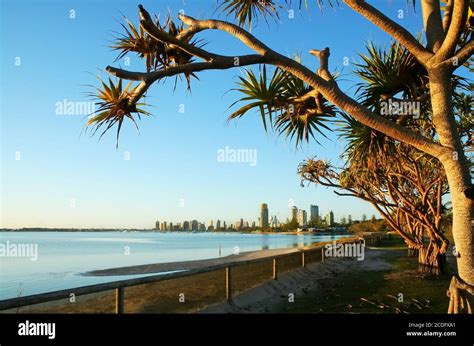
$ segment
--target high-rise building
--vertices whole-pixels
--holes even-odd
[[[304,210],[300,209],[298,212],[298,222],[299,226],[306,226],[307,224],[307,212]]]
[[[326,215],[325,219],[326,223],[328,226],[332,226],[334,223],[334,214],[331,209],[331,211]]]
[[[224,230],[227,229],[227,225],[225,220],[223,223],[223,228]]]
[[[157,221],[155,223],[155,228],[156,230],[160,230],[160,223],[161,222]]]
[[[190,223],[188,221],[184,221],[183,224],[183,230],[185,231],[189,231],[190,229]]]
[[[259,226],[263,228],[268,228],[269,226],[269,219],[268,206],[266,203],[262,203],[260,206],[260,221]]]
[[[217,220],[216,225],[216,229],[220,229],[221,227],[221,221],[219,220]]]
[[[205,224],[203,223],[199,223],[198,228],[199,231],[205,231],[206,229]]]
[[[254,220],[251,225],[252,228],[255,228],[256,227],[256,223]]]
[[[318,222],[319,220],[319,206],[315,205],[311,205],[310,208],[310,221],[313,222]]]
[[[270,226],[274,228],[275,228],[279,226],[279,222],[276,215],[274,215],[271,219]]]
[[[191,230],[193,231],[197,231],[199,228],[199,224],[197,220],[192,220],[191,223]]]
[[[242,218],[241,218],[235,222],[235,227],[236,229],[240,229],[244,228],[244,222]]]
[[[298,209],[296,206],[292,206],[291,209],[290,216],[290,220],[293,221],[297,221],[297,217]]]
[[[169,224],[169,230],[173,230],[173,224],[171,221]]]

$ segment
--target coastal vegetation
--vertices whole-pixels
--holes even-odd
[[[467,95],[457,93],[463,82],[454,72],[463,65],[468,66],[474,49],[471,18],[472,4],[467,0],[448,0],[442,9],[438,1],[420,1],[426,42],[416,38],[403,27],[363,0],[343,0],[346,5],[392,37],[394,41],[386,53],[369,46],[369,54],[363,58],[364,64],[357,73],[367,84],[359,86],[360,96],[355,98],[339,89],[337,75],[329,70],[330,48],[309,51],[319,62],[319,67],[314,73],[297,57],[292,59],[278,53],[251,34],[252,23],[257,16],[277,17],[291,1],[223,0],[219,9],[236,18],[238,25],[220,20],[201,20],[179,13],[181,23],[178,27],[170,17],[161,22],[158,15],[155,20],[143,7],[139,5],[140,29],[129,23],[124,36],[118,38],[114,46],[123,55],[132,52],[144,59],[146,72],[135,72],[107,66],[107,73],[118,78],[118,82],[102,83],[97,96],[101,102],[101,111],[89,119],[88,126],[106,131],[117,125],[117,141],[123,121],[128,118],[135,124],[135,116],[144,115],[139,103],[150,87],[166,78],[183,76],[189,89],[193,77],[204,70],[219,70],[260,65],[257,73],[248,67],[236,90],[247,95],[238,101],[247,103],[230,115],[230,120],[244,116],[255,109],[261,116],[265,130],[272,129],[295,142],[297,146],[331,130],[330,123],[336,120],[344,122],[349,126],[347,138],[352,148],[353,159],[342,173],[327,165],[323,170],[340,183],[342,174],[351,189],[354,184],[363,190],[369,185],[370,194],[378,199],[373,204],[407,244],[418,251],[420,261],[435,267],[441,267],[440,259],[446,251],[448,243],[440,228],[443,213],[442,196],[449,192],[452,218],[451,228],[456,249],[457,272],[453,275],[450,286],[449,313],[474,313],[474,236],[471,225],[474,209],[474,188],[472,184],[470,158],[465,154],[472,145],[473,120],[470,111],[465,118],[458,106],[470,108],[473,100]],[[196,36],[205,30],[220,30],[248,46],[255,53],[237,56],[225,56],[205,49]],[[395,107],[409,112],[387,112],[387,106],[401,103],[411,107]],[[351,143],[355,131],[364,132],[364,142]],[[122,90],[122,79],[138,83]],[[319,0],[318,5],[338,6],[336,2]],[[357,155],[363,155],[365,166],[359,168]],[[365,152],[359,147],[369,143]],[[428,243],[423,242],[425,233],[429,238]],[[413,176],[403,174],[413,171]]]

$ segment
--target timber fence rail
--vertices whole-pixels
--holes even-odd
[[[110,282],[8,299],[0,301],[0,313],[167,313],[196,311],[209,305],[232,299],[236,295],[271,280],[277,280],[280,275],[315,262],[321,262],[325,260],[324,252],[326,244],[332,244],[332,242],[317,243],[313,246],[297,249],[288,253],[255,259],[238,261],[201,268]],[[374,246],[384,237],[384,233],[366,233],[356,237],[338,239],[336,243],[353,244],[365,243],[367,247]]]

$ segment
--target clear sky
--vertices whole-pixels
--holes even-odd
[[[97,85],[96,74],[107,75],[103,70],[108,64],[142,72],[145,64],[132,56],[130,66],[124,66],[124,61],[113,62],[118,54],[108,47],[124,15],[138,24],[137,5],[141,2],[149,12],[176,15],[182,8],[188,15],[199,18],[226,18],[217,12],[215,1],[198,0],[188,1],[69,1],[1,0],[1,203],[1,227],[153,227],[155,220],[177,222],[193,219],[205,221],[220,219],[231,223],[240,218],[250,221],[257,220],[260,202],[268,203],[270,214],[284,221],[289,215],[289,203],[309,211],[309,204],[318,204],[322,215],[333,209],[337,220],[350,214],[356,220],[364,213],[370,216],[376,213],[369,204],[352,198],[338,197],[330,190],[313,186],[302,188],[296,172],[298,164],[307,157],[315,155],[337,162],[344,146],[331,135],[320,144],[311,143],[296,151],[292,144],[270,133],[266,136],[259,115],[252,114],[234,123],[227,124],[228,106],[241,95],[229,91],[241,72],[237,69],[224,71],[207,71],[199,74],[200,81],[192,80],[192,94],[182,82],[173,93],[173,80],[152,87],[146,99],[154,116],[140,120],[140,135],[129,122],[123,128],[118,150],[115,146],[115,132],[111,131],[101,139],[80,133],[87,118],[83,115],[59,115],[55,106],[64,100],[79,102],[87,100],[85,93],[92,91],[87,85]],[[283,16],[279,25],[260,20],[252,33],[282,54],[302,53],[303,61],[311,68],[316,68],[316,60],[307,53],[311,49],[331,48],[330,67],[343,72],[341,87],[351,92],[355,77],[350,74],[352,66],[343,66],[344,57],[358,62],[357,53],[363,51],[364,41],[389,42],[385,34],[344,5],[336,10],[326,9],[323,14],[317,10],[316,1],[310,1],[311,13],[296,13],[294,20]],[[422,31],[421,12],[407,9],[405,0],[381,0],[372,2],[381,10],[416,34]],[[223,33],[211,32],[200,36],[208,42],[207,50],[228,55],[248,53],[248,49],[233,38]],[[225,148],[257,150],[257,164],[217,162],[217,150]],[[180,113],[180,105],[184,105],[184,113]],[[400,9],[404,18],[397,18]]]

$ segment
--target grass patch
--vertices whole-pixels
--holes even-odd
[[[446,293],[450,280],[450,275],[439,277],[419,272],[417,258],[407,257],[406,246],[404,250],[398,250],[404,242],[399,237],[393,235],[377,244],[377,249],[392,250],[380,252],[381,258],[392,266],[387,270],[373,271],[360,269],[352,272],[342,273],[327,281],[320,282],[320,289],[316,292],[310,292],[306,295],[298,296],[293,304],[281,303],[281,312],[296,313],[428,313],[447,313],[448,305],[448,299]]]

